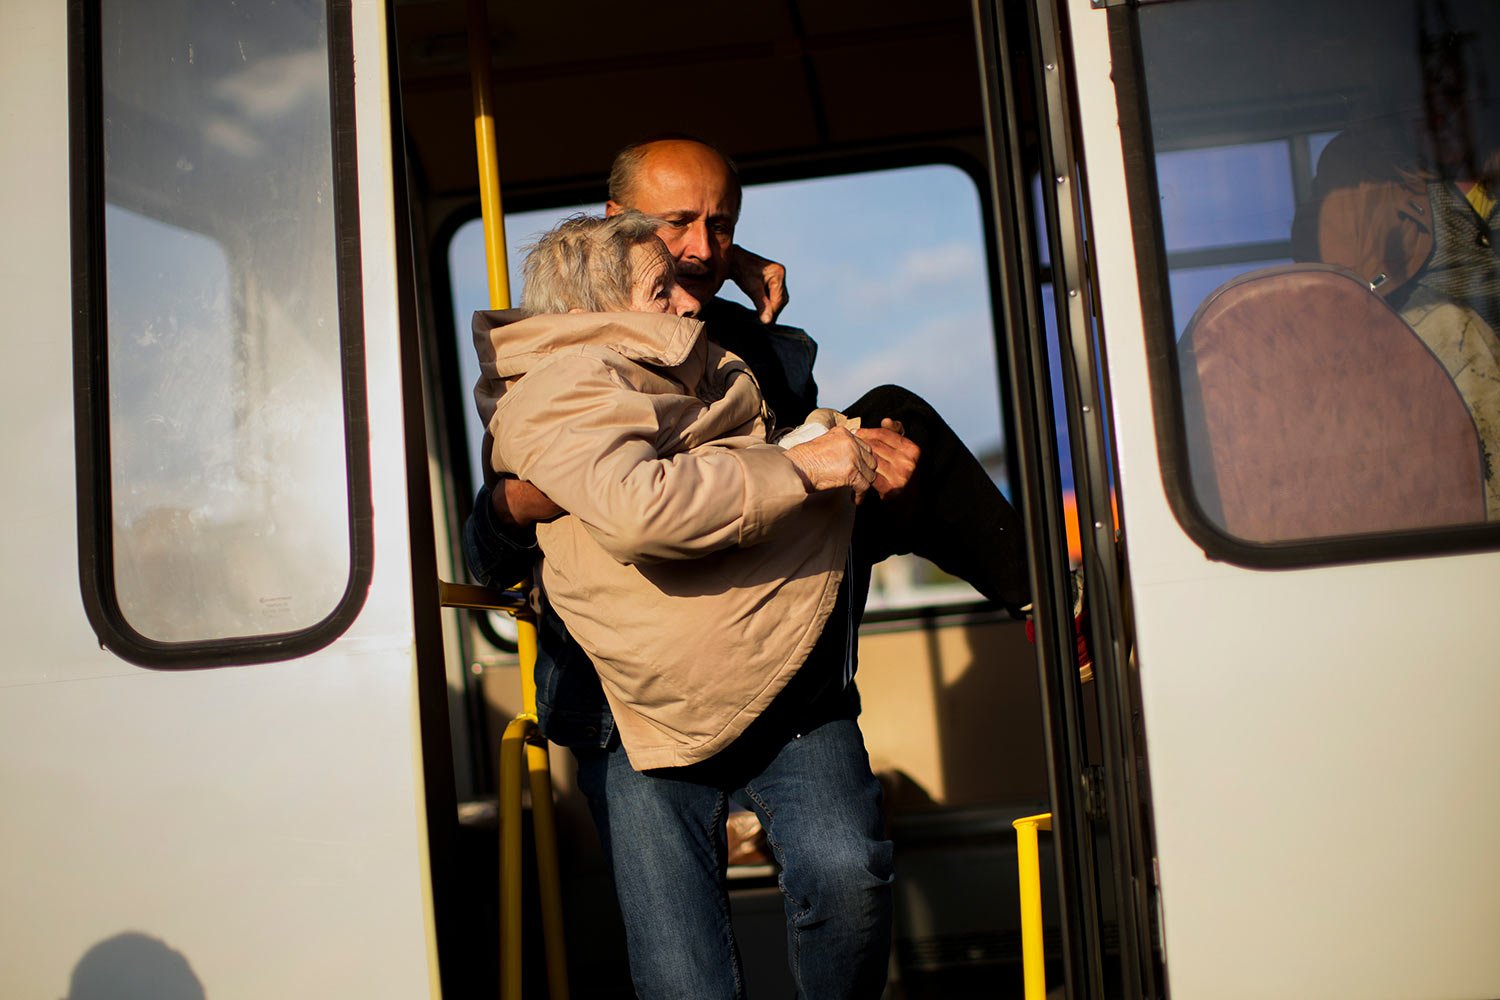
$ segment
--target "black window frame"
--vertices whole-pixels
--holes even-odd
[[[130,626],[119,605],[114,575],[105,268],[102,41],[102,0],[70,0],[68,10],[70,181],[75,437],[79,579],[86,614],[103,647],[138,666],[167,669],[197,668],[262,663],[299,657],[328,646],[347,630],[362,609],[373,575],[373,526],[366,389],[354,107],[354,59],[350,0],[327,0],[334,217],[344,421],[350,562],[345,590],[331,612],[314,625],[286,632],[174,642],[149,639]]]
[[[1172,322],[1168,261],[1158,206],[1159,201],[1139,17],[1140,2],[1110,6],[1106,12],[1130,218],[1147,357],[1152,409],[1162,483],[1172,512],[1186,533],[1211,559],[1254,569],[1287,569],[1474,552],[1500,547],[1500,521],[1291,541],[1252,542],[1227,533],[1217,525],[1195,495],[1190,471],[1181,377]],[[1149,7],[1158,8],[1192,0],[1151,0]]]

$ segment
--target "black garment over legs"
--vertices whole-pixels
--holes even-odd
[[[869,492],[858,513],[854,533],[856,571],[866,577],[855,581],[854,595],[862,610],[870,566],[893,554],[916,553],[950,574],[968,582],[988,598],[1012,610],[1031,601],[1023,525],[1020,518],[977,459],[927,401],[900,386],[885,385],[872,390],[842,411],[849,417],[859,417],[864,428],[879,427],[883,417],[899,421],[907,435],[922,451],[910,485],[901,497],[888,503]]]

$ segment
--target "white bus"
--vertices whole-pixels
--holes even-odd
[[[891,569],[860,638],[864,723],[897,846],[897,927],[889,997],[1022,996],[1012,819],[1047,811],[1047,984],[1072,998],[1480,998],[1500,996],[1500,672],[1488,621],[1500,587],[1488,386],[1500,384],[1490,270],[1500,31],[1485,0],[940,0],[931,4],[489,5],[487,32],[460,0],[0,0],[0,289],[7,304],[0,699],[0,993],[7,997],[471,997],[497,990],[494,743],[520,705],[517,656],[490,617],[443,607],[441,582],[464,580],[457,539],[477,482],[465,316],[488,304],[478,254],[470,50],[492,67],[500,170],[514,243],[579,205],[598,206],[614,149],[666,130],[707,136],[735,157],[747,187],[740,243],[789,265],[792,322],[816,336],[826,406],[882,381],[907,381],[942,408],[1026,515],[1037,635],[925,566]],[[570,989],[578,997],[631,996],[610,888],[564,752],[553,753]],[[753,997],[789,996],[774,869],[736,869],[730,889]],[[1092,681],[1077,671],[1067,590],[1073,564],[1086,578]],[[526,995],[546,991],[536,924],[525,924]]]

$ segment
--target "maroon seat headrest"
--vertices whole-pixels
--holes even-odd
[[[1179,347],[1191,468],[1201,504],[1226,532],[1249,542],[1271,542],[1428,528],[1485,520],[1481,451],[1474,423],[1442,364],[1403,320],[1351,272],[1323,265],[1296,265],[1248,273],[1218,288],[1198,308]]]

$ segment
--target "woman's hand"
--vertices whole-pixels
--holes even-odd
[[[853,489],[855,502],[859,503],[875,481],[876,461],[869,445],[844,428],[832,429],[812,440],[788,449],[785,454],[794,464],[811,493],[847,487]]]

